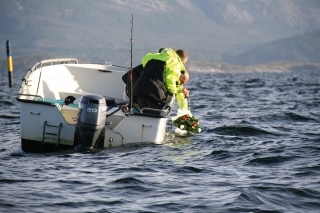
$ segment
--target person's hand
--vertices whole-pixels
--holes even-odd
[[[189,96],[189,90],[188,90],[185,88],[183,88],[182,91],[184,94],[187,99]]]

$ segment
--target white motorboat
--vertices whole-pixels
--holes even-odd
[[[21,146],[23,151],[28,152],[39,152],[63,149],[76,147],[89,148],[102,148],[119,146],[127,144],[142,143],[153,143],[160,144],[163,142],[167,120],[171,110],[172,101],[170,105],[156,114],[146,113],[145,109],[138,109],[134,108],[126,94],[122,77],[129,69],[109,64],[90,64],[78,63],[77,59],[64,58],[62,59],[54,59],[44,60],[37,63],[29,70],[22,80],[21,87],[17,99],[20,103]]]

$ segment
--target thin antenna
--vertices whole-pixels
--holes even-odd
[[[131,14],[131,19],[132,17],[131,22],[131,40],[130,38],[131,46],[130,52],[131,54],[131,63],[130,67],[132,70],[132,63],[133,49],[132,51],[133,47],[133,14]]]
[[[133,97],[133,85],[132,68],[132,63],[133,49],[132,51],[133,47],[133,15],[131,12],[131,37],[130,41],[131,45],[130,53],[131,57],[130,62],[130,78],[129,76],[130,80],[130,96],[129,105],[129,109],[130,111],[132,107]]]

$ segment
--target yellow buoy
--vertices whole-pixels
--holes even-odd
[[[8,73],[9,83],[9,87],[12,87],[12,78],[13,66],[11,52],[10,47],[10,43],[8,39],[6,42],[6,45],[7,57]]]

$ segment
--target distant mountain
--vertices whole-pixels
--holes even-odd
[[[302,62],[320,62],[320,30],[316,30],[311,32],[298,35],[285,39],[281,39],[276,41],[260,45],[252,49],[240,54],[236,56],[232,56],[226,55],[224,61],[229,63],[241,65],[245,65],[260,64],[277,61]]]
[[[93,62],[101,62],[110,61],[116,64],[130,65],[130,44],[131,14],[133,14],[133,65],[140,63],[140,59],[145,53],[156,50],[160,47],[184,48],[189,52],[190,60],[214,62],[223,61],[227,56],[236,58],[247,51],[260,45],[315,30],[320,28],[320,1],[316,0],[203,0],[76,0],[61,1],[40,0],[2,0],[0,4],[0,40],[3,44],[3,50],[7,39],[11,42],[13,57],[36,57],[45,55],[51,57],[76,57],[81,60]],[[4,49],[0,54],[0,58],[6,58]],[[298,61],[308,57],[297,57]]]

